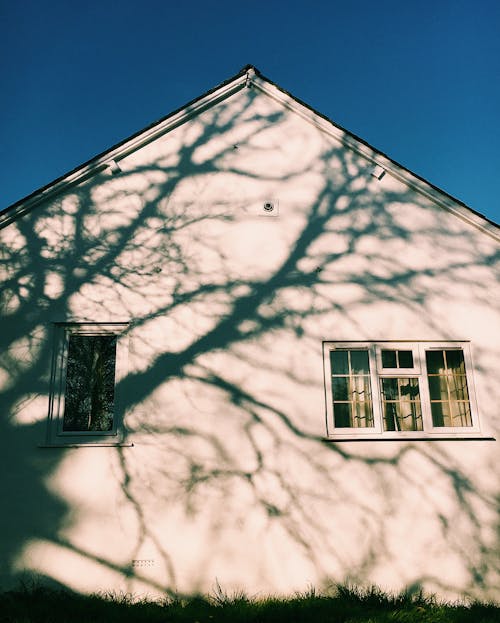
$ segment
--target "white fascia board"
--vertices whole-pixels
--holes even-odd
[[[162,121],[134,136],[129,140],[95,158],[68,174],[63,178],[37,193],[20,204],[16,208],[8,209],[0,216],[0,229],[6,226],[15,220],[21,215],[31,210],[40,203],[53,198],[70,187],[80,183],[111,166],[115,166],[121,159],[184,123],[190,119],[242,89],[247,85],[249,77],[248,73],[237,77],[236,79],[190,104]]]
[[[374,165],[380,166],[388,173],[441,207],[492,237],[500,242],[500,230],[487,220],[466,207],[459,204],[439,190],[402,167],[387,157],[359,141],[346,130],[339,128],[332,122],[323,118],[312,110],[302,104],[273,84],[256,75],[251,78],[251,84],[262,92],[269,96],[300,116],[330,136]]]

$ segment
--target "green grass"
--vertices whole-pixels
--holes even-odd
[[[397,595],[389,595],[376,588],[362,589],[345,586],[336,586],[326,593],[318,594],[313,590],[287,598],[270,597],[262,598],[248,598],[243,593],[227,594],[218,584],[213,594],[208,596],[166,598],[158,601],[135,599],[129,595],[93,595],[87,596],[61,590],[57,591],[39,586],[23,587],[17,590],[0,593],[0,623],[101,623],[158,622],[173,623],[286,623],[412,623],[416,622],[435,623],[500,623],[500,607],[492,604],[479,603],[445,604],[419,593],[412,595],[404,593]]]

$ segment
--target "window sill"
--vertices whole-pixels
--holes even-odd
[[[415,435],[395,436],[383,435],[342,435],[322,438],[323,442],[353,442],[374,441],[383,442],[427,441],[496,441],[496,438],[490,435],[483,435],[475,433],[476,434],[438,435]]]
[[[134,447],[134,443],[107,443],[91,442],[87,443],[83,442],[68,442],[70,443],[48,444],[41,444],[36,447],[43,449],[50,448],[74,448],[78,447],[82,448],[87,447]]]

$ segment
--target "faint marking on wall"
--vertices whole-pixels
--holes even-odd
[[[132,561],[132,567],[135,568],[139,568],[152,567],[156,564],[154,559],[135,559],[133,560]]]

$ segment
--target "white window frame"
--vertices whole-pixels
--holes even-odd
[[[53,357],[51,373],[51,388],[49,402],[48,422],[45,446],[105,445],[122,445],[124,434],[123,424],[124,416],[124,401],[119,389],[119,383],[127,375],[128,365],[129,337],[127,330],[130,323],[70,322],[53,323],[54,330],[53,334],[54,340]],[[113,421],[112,429],[105,431],[63,431],[63,424],[65,405],[65,392],[69,342],[72,335],[103,336],[116,335],[115,384]]]
[[[383,439],[440,439],[482,437],[473,378],[473,366],[470,342],[465,341],[323,341],[323,353],[325,388],[327,438],[338,440]],[[367,350],[369,358],[374,427],[368,428],[340,428],[334,426],[332,384],[332,373],[330,365],[330,351],[337,349],[348,350]],[[461,350],[463,354],[471,414],[472,426],[462,427],[434,427],[432,418],[425,351],[432,350]],[[381,390],[381,379],[397,377],[410,378],[418,378],[423,427],[423,431],[385,431],[383,425],[383,406]],[[411,350],[413,354],[413,368],[382,368],[381,349],[398,350]]]

